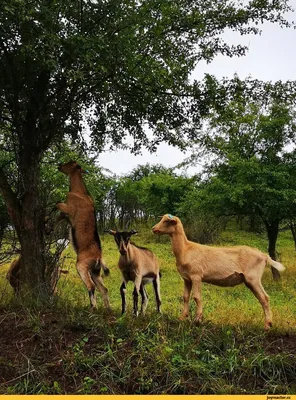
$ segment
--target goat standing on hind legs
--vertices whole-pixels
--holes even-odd
[[[183,225],[178,217],[167,214],[162,217],[161,221],[152,228],[153,233],[158,234],[168,234],[171,239],[172,249],[176,259],[177,269],[184,281],[184,308],[180,320],[185,319],[189,313],[189,302],[191,290],[193,294],[193,298],[196,303],[196,313],[195,322],[201,322],[202,315],[201,283],[205,282],[220,286],[234,286],[243,283],[252,291],[261,304],[265,315],[265,322],[264,326],[267,331],[272,325],[272,315],[269,304],[269,297],[262,286],[261,279],[266,265],[269,265],[280,271],[286,270],[283,265],[273,260],[267,255],[256,249],[246,246],[239,246],[227,248],[221,248],[202,245],[188,240],[184,231]]]
[[[157,306],[157,311],[161,313],[160,282],[160,275],[158,262],[153,252],[152,252],[146,248],[137,246],[133,243],[130,242],[131,236],[137,233],[137,231],[123,232],[119,232],[110,230],[109,233],[114,236],[115,241],[118,247],[120,254],[118,265],[122,275],[122,283],[120,290],[122,301],[122,314],[124,314],[126,310],[126,286],[129,280],[130,281],[134,282],[134,289],[133,293],[134,305],[133,310],[136,317],[138,314],[138,300],[139,294],[141,294],[142,300],[141,312],[144,316],[148,301],[148,295],[145,286],[149,281],[153,283]]]
[[[102,278],[100,274],[102,268],[105,275],[109,275],[109,271],[102,261],[102,249],[100,239],[97,230],[96,219],[93,201],[86,188],[82,178],[82,174],[87,172],[80,167],[74,160],[67,163],[59,165],[58,170],[70,177],[70,190],[67,196],[65,203],[57,203],[56,207],[62,214],[62,218],[65,217],[71,225],[72,244],[77,255],[76,267],[79,275],[87,288],[89,294],[91,307],[96,308],[96,299],[94,295],[95,287],[101,292],[103,298],[104,306],[110,308],[108,294],[108,290],[105,286]]]

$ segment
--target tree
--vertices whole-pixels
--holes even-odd
[[[55,205],[57,201],[65,198],[68,191],[69,183],[65,176],[60,173],[56,174],[58,164],[64,160],[74,159],[78,161],[90,171],[90,176],[86,178],[90,192],[92,192],[97,208],[102,201],[102,179],[100,179],[103,175],[98,167],[94,165],[93,160],[81,153],[81,149],[75,148],[66,142],[64,142],[46,152],[40,166],[40,200],[44,216],[53,218],[57,213]],[[62,267],[64,258],[61,255],[68,242],[68,237],[69,229],[66,222],[59,224],[53,231],[51,222],[43,222],[46,232],[44,239],[45,246],[44,251],[44,255],[45,263],[43,288],[49,293],[54,293],[57,280],[59,276],[59,267]],[[13,256],[20,255],[21,251],[20,242],[12,229],[9,217],[5,208],[1,209],[1,200],[0,205],[1,229],[3,226],[3,245],[0,251],[0,264],[10,261]],[[7,164],[7,169],[11,181],[16,181],[17,172],[16,163],[11,160]],[[0,151],[0,156],[2,155],[2,161],[11,159],[12,154],[7,153],[3,154]],[[18,187],[13,187],[14,192],[18,195]],[[21,270],[22,268],[22,256],[21,263]],[[1,222],[5,222],[4,226]]]
[[[88,123],[93,144],[100,151],[104,145],[124,146],[127,132],[133,137],[133,151],[138,151],[142,145],[152,149],[163,140],[175,145],[184,145],[184,137],[180,128],[194,113],[196,121],[206,114],[215,95],[212,90],[211,81],[206,80],[204,86],[190,85],[187,77],[200,59],[210,61],[218,52],[229,56],[245,54],[246,47],[226,45],[219,36],[227,27],[243,34],[260,32],[254,24],[264,21],[279,22],[283,27],[288,25],[282,15],[291,9],[287,2],[251,2],[243,6],[227,0],[206,2],[182,0],[168,2],[152,0],[136,2],[132,0],[82,1],[74,3],[68,0],[62,2],[39,0],[5,0],[1,2],[0,17],[0,73],[1,145],[12,152],[17,166],[17,182],[12,182],[4,166],[0,166],[0,190],[20,241],[23,258],[23,281],[30,290],[43,291],[45,261],[44,212],[40,195],[40,165],[46,151],[67,137],[76,143],[83,141],[81,134],[83,127]],[[144,126],[149,126],[155,134],[151,140],[145,132]],[[12,188],[18,187],[17,193]]]
[[[256,215],[261,218],[265,226],[268,238],[268,252],[272,258],[276,260],[276,243],[278,235],[280,222],[286,219],[291,220],[296,214],[296,181],[295,152],[296,126],[294,107],[281,104],[272,103],[267,107],[263,107],[256,103],[248,104],[244,103],[232,103],[226,108],[223,116],[213,115],[210,124],[210,130],[199,143],[205,152],[211,154],[213,158],[208,169],[209,178],[201,189],[200,199],[206,207],[214,210],[217,215]],[[274,278],[278,276],[277,272],[273,269]]]

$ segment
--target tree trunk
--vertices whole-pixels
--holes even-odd
[[[294,224],[291,220],[289,225],[290,225],[291,232],[293,237],[295,250],[296,250],[296,224]]]
[[[267,228],[268,242],[268,252],[270,256],[273,260],[276,260],[276,244],[279,231],[279,221],[274,221],[271,223],[265,222],[266,230]],[[278,270],[277,270],[273,267],[271,267],[272,272],[274,280],[278,280],[280,278],[280,274]]]
[[[32,154],[28,154],[29,150],[25,148],[20,160],[20,172],[22,181],[23,191],[21,198],[20,235],[20,239],[22,255],[22,264],[21,273],[22,291],[34,292],[34,297],[38,296],[42,296],[47,292],[47,288],[45,284],[45,251],[44,228],[44,212],[39,192],[40,168],[40,162],[39,157]]]

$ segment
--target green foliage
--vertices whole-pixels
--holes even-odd
[[[271,256],[275,257],[275,245],[280,222],[286,219],[292,220],[296,213],[296,187],[295,150],[296,128],[294,107],[288,104],[276,103],[267,98],[268,104],[257,102],[250,103],[241,98],[239,102],[230,102],[222,114],[214,113],[209,120],[209,128],[199,142],[201,153],[211,155],[211,161],[207,168],[207,176],[197,195],[196,201],[205,211],[218,216],[244,215],[260,217],[266,227],[269,237],[269,252]]]
[[[211,204],[208,208],[206,205],[206,201],[203,196],[203,185],[200,184],[184,193],[184,197],[180,203],[178,204],[177,215],[181,217],[187,228],[188,239],[201,243],[201,244],[214,243],[218,241],[220,234],[225,228],[228,217],[219,216],[219,218],[214,214],[217,212],[216,203],[214,211],[211,207],[213,206],[212,200],[214,202],[213,194],[211,194]],[[215,195],[219,196],[219,192],[214,191]],[[221,201],[220,197],[218,201]]]
[[[291,9],[287,2],[251,2],[245,6],[226,0],[218,2],[210,1],[205,4],[195,1],[180,0],[174,3],[153,0],[136,2],[112,0],[97,3],[89,2],[73,3],[67,0],[62,5],[57,2],[29,2],[25,0],[5,0],[2,5],[0,15],[1,30],[0,101],[3,128],[7,129],[18,147],[31,132],[32,152],[43,151],[53,142],[57,143],[68,134],[77,142],[81,141],[79,134],[83,127],[82,121],[88,121],[96,148],[102,149],[104,144],[125,145],[124,139],[128,129],[134,140],[133,147],[136,152],[142,144],[152,147],[163,140],[182,146],[184,142],[182,135],[172,130],[190,118],[193,111],[196,116],[206,115],[209,104],[217,100],[210,80],[205,80],[204,86],[190,86],[187,78],[199,60],[211,61],[219,53],[231,56],[245,54],[247,47],[242,45],[230,46],[220,36],[227,27],[242,34],[260,34],[257,22],[268,21],[278,23],[283,26],[289,26],[283,15]],[[144,121],[157,133],[151,141],[144,129]],[[195,107],[188,110],[188,116],[185,108],[193,104],[188,95],[193,95]]]
[[[155,166],[147,164],[141,165],[125,176],[116,180],[110,194],[114,200],[112,203],[114,208],[113,215],[118,218],[119,224],[123,226],[134,221],[146,220],[151,217],[157,217],[168,212],[175,214],[179,204],[194,185],[195,177],[190,178],[186,176],[178,175],[171,169],[155,165]]]

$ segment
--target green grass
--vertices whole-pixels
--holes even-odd
[[[97,294],[99,309],[95,312],[90,312],[88,294],[76,272],[72,249],[68,251],[70,257],[66,263],[71,273],[61,277],[58,289],[59,297],[49,302],[47,306],[22,304],[13,298],[12,291],[4,279],[8,265],[0,269],[0,291],[1,311],[0,320],[3,330],[0,359],[0,393],[49,394],[79,393],[84,394],[120,394],[124,393],[145,394],[170,393],[175,394],[237,394],[296,393],[296,257],[293,243],[289,232],[280,233],[278,244],[281,262],[287,267],[279,283],[273,282],[270,268],[266,268],[263,279],[263,285],[270,296],[274,326],[268,334],[263,331],[263,314],[260,304],[250,291],[242,285],[232,288],[224,288],[203,284],[204,323],[200,326],[194,326],[191,318],[184,322],[178,320],[182,307],[183,282],[177,272],[169,242],[165,238],[157,239],[145,231],[134,239],[137,244],[146,245],[154,251],[159,259],[162,273],[161,288],[163,315],[157,315],[154,297],[151,285],[147,286],[149,299],[146,316],[133,319],[132,314],[132,283],[128,284],[127,295],[128,308],[126,316],[120,316],[121,302],[119,291],[121,279],[117,265],[118,253],[113,238],[107,235],[102,236],[104,258],[112,273],[104,280],[109,292],[113,313],[109,316],[102,307],[101,296]],[[250,245],[265,251],[267,243],[263,236],[237,231],[223,232],[220,245]],[[195,307],[191,303],[191,317]]]

